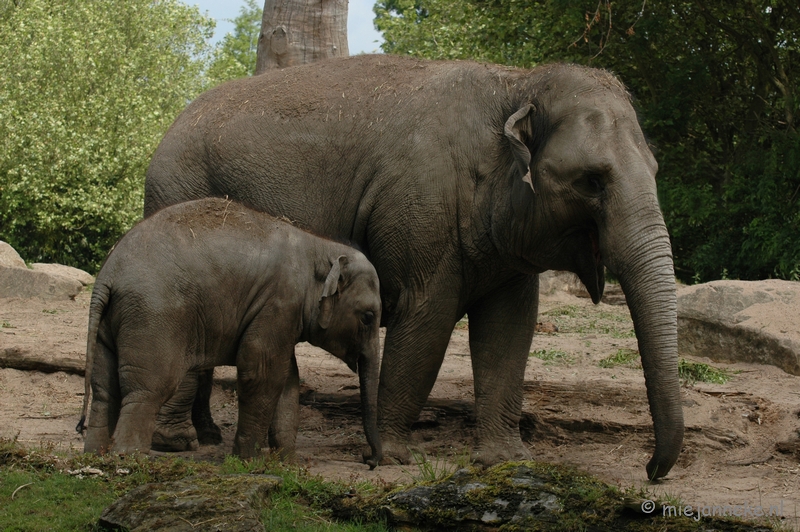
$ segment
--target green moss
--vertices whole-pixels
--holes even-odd
[[[640,509],[643,500],[656,500],[643,491],[620,490],[578,470],[565,466],[536,462],[509,462],[484,470],[476,468],[461,470],[445,481],[407,488],[399,488],[391,493],[362,499],[349,508],[350,515],[357,515],[365,509],[391,508],[392,513],[403,527],[416,526],[425,530],[457,526],[461,529],[468,529],[471,523],[479,522],[488,511],[504,521],[496,523],[496,529],[502,531],[525,530],[568,531],[583,530],[644,532],[667,531],[697,531],[709,529],[709,525],[715,530],[752,530],[749,525],[732,520],[702,519],[698,522],[690,518],[664,518],[657,512],[651,515],[643,514]],[[533,502],[541,507],[521,521],[512,524],[510,520],[522,503],[527,504]],[[415,506],[415,501],[427,499],[431,501],[430,505]]]

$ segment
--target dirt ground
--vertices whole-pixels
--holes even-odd
[[[711,363],[736,373],[727,384],[691,384],[681,387],[687,431],[681,458],[666,479],[652,485],[646,481],[644,466],[651,456],[653,436],[642,371],[638,362],[603,369],[598,362],[622,349],[637,349],[629,314],[625,305],[593,304],[588,300],[561,293],[541,299],[540,321],[556,323],[560,332],[536,334],[525,377],[525,395],[521,433],[535,459],[573,465],[620,487],[646,487],[650,493],[676,498],[691,506],[718,505],[780,506],[786,529],[800,530],[800,451],[796,445],[800,423],[800,379],[771,366]],[[372,472],[358,460],[365,442],[358,415],[358,380],[340,360],[303,343],[296,349],[304,388],[298,444],[299,461],[313,473],[342,480],[380,478],[390,482],[409,482],[421,475],[419,466],[381,466]],[[77,374],[0,369],[0,438],[14,438],[31,447],[50,442],[60,449],[82,449],[82,439],[75,431],[83,397],[83,378]],[[412,445],[425,453],[436,468],[453,468],[452,462],[464,458],[473,437],[473,385],[468,346],[468,323],[461,323],[453,334],[439,377],[426,407],[414,428]],[[0,353],[11,347],[46,357],[81,360],[84,356],[89,294],[85,291],[73,301],[51,302],[0,298]],[[213,417],[223,429],[224,443],[181,455],[220,461],[232,447],[237,408],[234,388],[235,368],[218,368],[212,402]],[[780,452],[781,441],[795,443],[794,452]]]

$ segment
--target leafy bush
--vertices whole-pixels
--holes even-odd
[[[52,3],[44,0],[0,1],[0,238],[14,246],[27,261],[56,261],[95,271],[111,246],[142,214],[144,173],[157,143],[177,114],[204,86],[205,53],[214,22],[200,15],[198,9],[174,0],[154,2],[147,0],[66,0]]]
[[[212,83],[220,82],[236,78],[250,76],[255,72],[258,40],[261,28],[262,8],[255,0],[245,0],[245,4],[240,9],[240,14],[233,20],[234,24],[233,33],[226,34],[213,52],[210,65],[208,71],[208,75]]]

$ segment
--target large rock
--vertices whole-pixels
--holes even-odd
[[[26,269],[27,267],[24,261],[12,246],[3,241],[0,241],[0,266]]]
[[[80,269],[73,267],[59,264],[35,263],[30,266],[35,271],[40,271],[52,275],[56,275],[79,281],[84,286],[94,283],[95,279],[92,275]]]
[[[683,525],[666,527],[665,510],[676,512],[676,507],[662,502],[631,496],[623,497],[618,490],[577,470],[562,466],[537,462],[508,462],[486,470],[463,469],[440,481],[418,485],[371,497],[347,496],[331,502],[334,516],[350,520],[370,521],[383,515],[391,525],[401,530],[445,530],[459,532],[484,532],[538,530],[588,530],[600,532],[680,530],[729,531],[765,531],[770,529],[741,522],[712,518],[710,505],[699,526],[688,514]]]
[[[171,532],[187,532],[196,530],[241,532],[248,531],[263,531],[264,527],[260,520],[260,512],[269,493],[281,484],[282,478],[268,475],[224,475],[207,478],[195,477],[172,482],[146,484],[132,490],[103,511],[99,522],[100,528],[114,530],[125,530],[137,532],[167,530]]]
[[[53,275],[40,271],[36,271],[24,268],[0,266],[0,298],[9,298],[13,297],[26,298],[40,297],[44,299],[72,299],[83,289],[83,284],[78,280],[58,275]]]
[[[0,298],[9,298],[14,297],[25,298],[40,297],[46,299],[73,299],[81,290],[83,286],[94,282],[94,277],[79,269],[57,264],[34,264],[33,269],[29,269],[16,251],[7,243],[0,241]]]
[[[700,356],[723,362],[744,362],[774,365],[791,374],[800,376],[800,283],[780,280],[759,281],[718,281],[682,288],[678,291],[678,329],[679,351],[682,355]]]

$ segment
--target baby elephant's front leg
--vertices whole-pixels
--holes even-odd
[[[294,458],[296,449],[296,440],[299,422],[299,374],[296,359],[293,355],[291,362],[287,379],[277,405],[269,430],[269,443],[271,450],[277,452],[281,460],[290,460]]]
[[[237,386],[239,414],[237,430],[234,442],[233,453],[243,458],[253,457],[266,450],[268,445],[268,432],[275,413],[276,407],[285,385],[293,356],[293,345],[281,353],[268,352],[257,342],[247,342],[243,340],[240,345],[240,349],[237,359]]]

